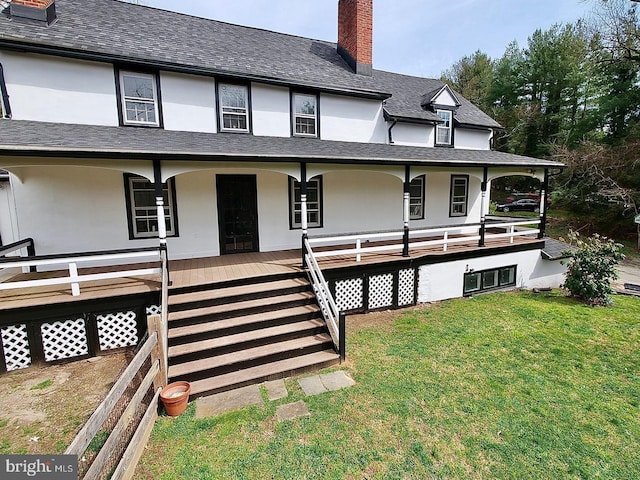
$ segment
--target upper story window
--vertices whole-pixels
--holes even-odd
[[[436,145],[444,145],[448,146],[452,145],[453,134],[452,131],[452,118],[453,112],[449,110],[437,110],[437,114],[444,122],[436,125]]]
[[[249,87],[245,85],[223,84],[222,82],[218,87],[218,94],[220,117],[220,126],[222,131],[249,132]]]
[[[410,220],[417,220],[425,218],[424,211],[425,187],[425,176],[423,175],[413,179],[410,184]]]
[[[292,98],[293,110],[292,120],[293,126],[293,133],[297,136],[303,136],[318,137],[318,117],[317,113],[318,109],[317,95],[309,94],[293,93],[293,100]]]
[[[121,104],[122,108],[122,123],[126,125],[160,126],[160,122],[157,77],[152,74],[141,73],[124,71],[120,71],[119,75]]]
[[[468,187],[469,177],[465,175],[461,176],[453,175],[451,179],[450,206],[450,217],[459,216],[467,216],[468,192]]]

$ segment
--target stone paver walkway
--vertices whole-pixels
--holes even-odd
[[[306,395],[310,396],[353,386],[356,383],[343,371],[337,371],[323,375],[318,375],[310,377],[307,377],[297,380]]]
[[[240,409],[252,405],[263,404],[262,396],[260,392],[259,385],[251,385],[249,386],[240,388],[205,397],[198,398],[196,401],[196,407],[195,418],[199,419],[209,417],[214,417],[230,411]]]
[[[209,417],[214,417],[230,411],[237,410],[248,406],[264,404],[260,390],[260,385],[252,385],[245,387],[197,399],[195,418],[199,419]],[[298,382],[306,396],[311,396],[352,386],[356,383],[343,371],[335,371],[328,374],[311,376],[299,379]],[[303,400],[278,406],[276,412],[277,421],[291,420],[302,416],[307,416],[311,414],[306,403]],[[278,400],[289,396],[283,379],[262,383],[266,390],[269,401]]]
[[[276,417],[279,422],[287,420],[292,420],[304,416],[310,416],[311,414],[306,403],[303,401],[296,402],[279,406],[276,411]]]

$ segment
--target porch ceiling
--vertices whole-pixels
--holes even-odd
[[[160,129],[63,124],[14,120],[0,120],[0,156],[63,158],[151,160],[150,159],[219,161],[248,160],[272,162],[292,161],[314,163],[407,165],[463,167],[560,168],[562,163],[488,150],[466,150],[450,148],[430,148],[394,145],[320,140],[321,139],[268,137],[249,135],[172,131]],[[0,159],[0,167],[5,167],[8,162]]]

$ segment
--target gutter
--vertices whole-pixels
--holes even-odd
[[[278,86],[315,89],[321,92],[339,95],[345,95],[378,100],[385,100],[391,97],[392,93],[370,90],[361,90],[357,88],[324,86],[296,80],[289,81],[260,75],[226,71],[212,68],[179,64],[160,60],[144,59],[123,55],[109,54],[42,44],[26,43],[21,41],[4,38],[0,34],[0,47],[11,51],[32,53],[105,63],[109,63],[114,65],[123,64],[130,68],[133,67],[162,70],[170,72],[209,76],[213,76],[223,79],[253,81]]]
[[[273,153],[264,154],[252,152],[248,153],[240,153],[231,151],[203,152],[175,151],[177,152],[143,150],[143,149],[126,151],[108,148],[96,148],[90,149],[62,147],[42,147],[24,146],[26,147],[0,145],[0,157],[25,157],[56,158],[126,160],[138,160],[143,161],[157,159],[163,160],[216,162],[221,161],[252,161],[272,163],[292,162],[303,163],[348,164],[383,165],[408,165],[426,167],[466,168],[497,167],[530,168],[561,168],[565,166],[540,160],[540,164],[526,162],[502,161],[498,160],[491,162],[456,160],[435,160],[406,157],[335,155],[308,154],[293,153],[289,154]]]
[[[8,94],[4,77],[4,73],[2,64],[0,62],[0,93],[1,99],[0,104],[2,105],[3,109],[2,108],[4,118],[11,119],[12,115],[9,99],[9,95]]]

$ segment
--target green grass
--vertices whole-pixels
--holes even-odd
[[[349,327],[347,369],[358,384],[348,389],[305,398],[294,380],[288,382],[289,398],[210,419],[194,420],[194,404],[178,419],[159,419],[135,478],[157,479],[346,479],[640,479],[640,372],[640,298],[617,296],[611,308],[590,308],[556,293],[540,295],[525,292],[485,295],[388,315],[389,319],[365,328]],[[275,406],[304,398],[313,415],[282,423],[274,422]]]
[[[44,381],[32,387],[31,386],[31,390],[40,390],[45,389],[49,387],[53,384],[53,381],[50,379],[48,379]]]

